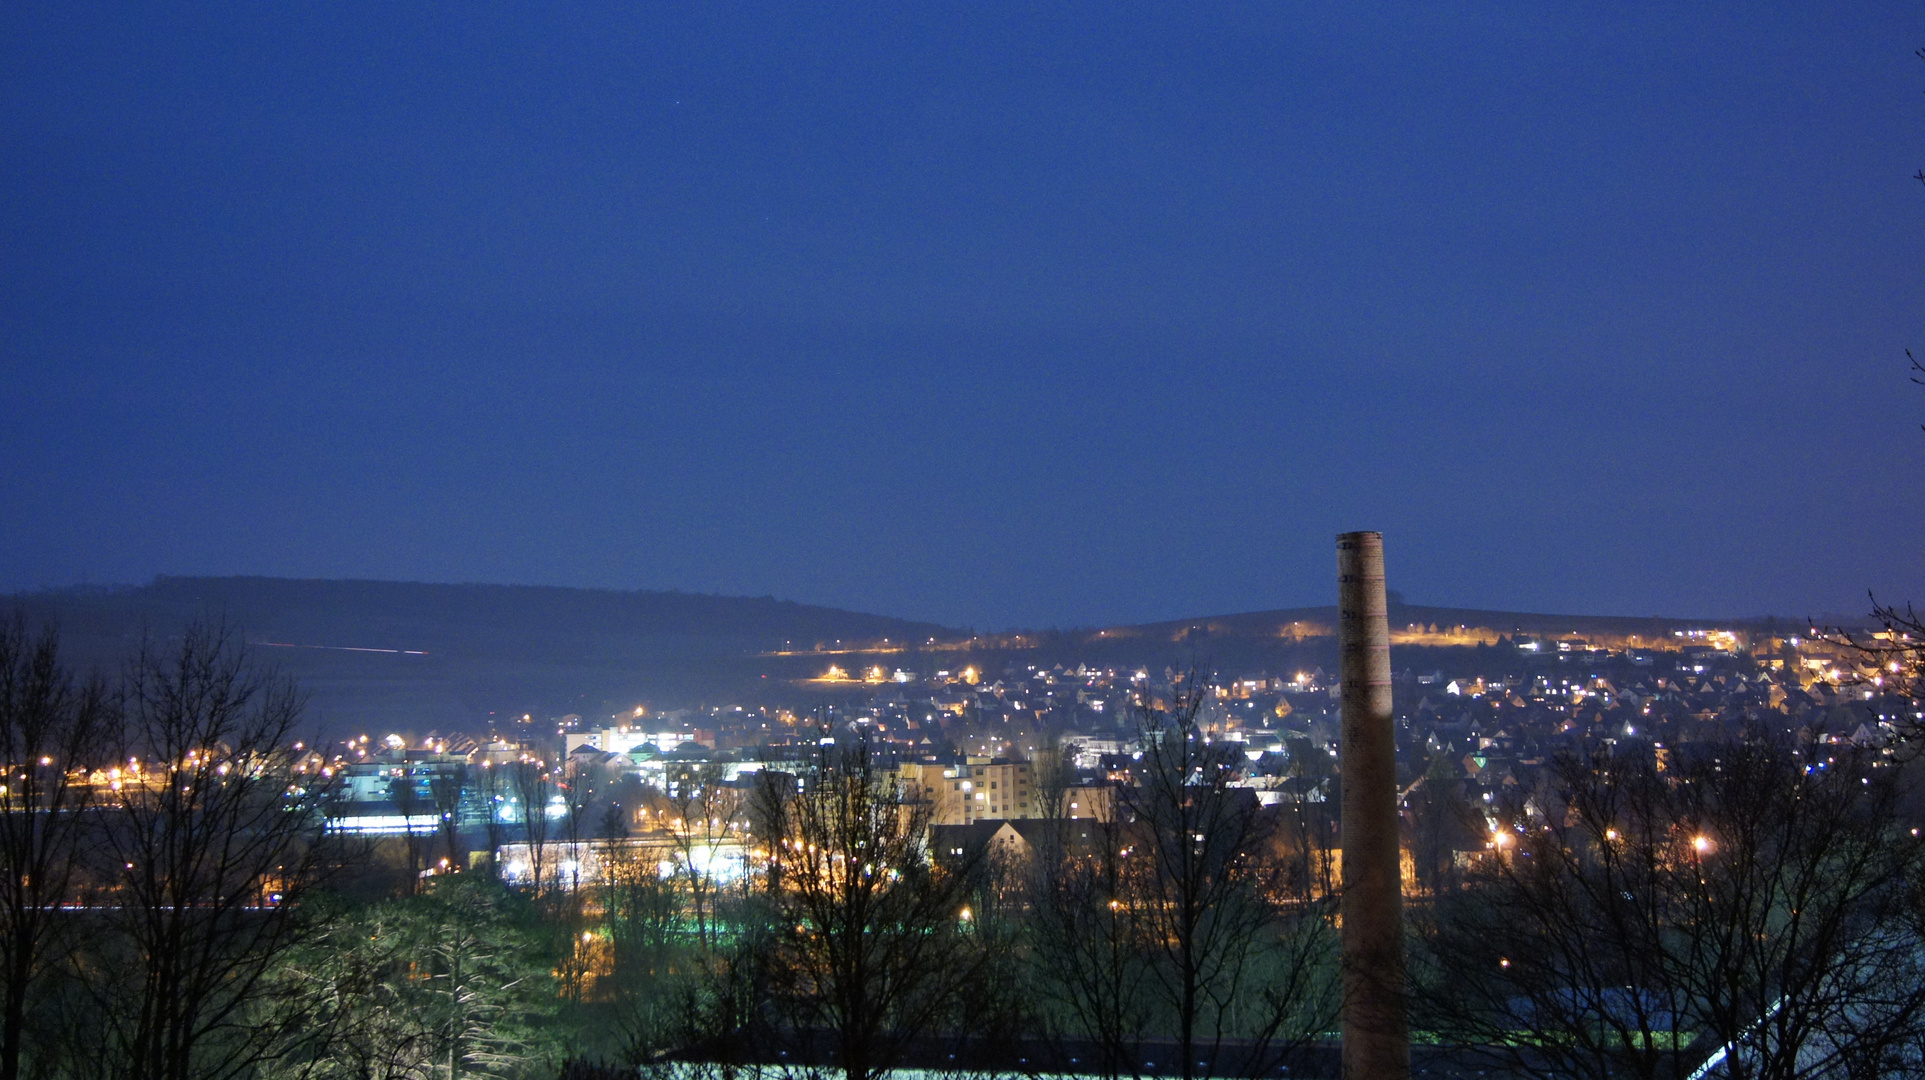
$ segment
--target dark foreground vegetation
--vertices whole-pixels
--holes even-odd
[[[16,621],[0,631],[0,1008],[0,1078],[428,1078],[826,1071],[864,1080],[907,1066],[948,1073],[1228,1076],[1316,1075],[1327,1069],[1339,1009],[1331,857],[1327,821],[1228,785],[1240,746],[1205,739],[1192,698],[1140,713],[1141,738],[1114,818],[1028,821],[1020,842],[977,843],[928,827],[929,810],[865,744],[825,745],[815,760],[759,773],[747,788],[697,773],[672,794],[689,825],[736,835],[747,856],[740,873],[718,873],[695,841],[665,856],[605,839],[549,841],[555,866],[596,854],[592,878],[537,871],[512,889],[485,862],[444,874],[383,876],[369,842],[325,835],[318,801],[330,780],[302,744],[295,688],[259,672],[219,629],[194,628],[168,646],[148,646],[117,680],[78,680],[62,666],[56,641]],[[1815,1078],[1925,1075],[1925,858],[1904,747],[1857,746],[1814,732],[1762,732],[1677,753],[1559,758],[1537,786],[1492,806],[1456,806],[1445,793],[1405,792],[1414,837],[1445,817],[1491,837],[1484,852],[1412,878],[1412,1005],[1427,1068],[1534,1076]],[[1045,755],[1035,770],[1045,788],[1063,775]]]

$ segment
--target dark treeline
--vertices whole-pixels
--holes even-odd
[[[952,1073],[1218,1077],[1316,1074],[1337,1024],[1335,817],[1322,802],[1265,806],[1233,781],[1242,747],[1206,738],[1193,691],[1139,712],[1139,748],[1108,818],[1054,816],[989,828],[930,828],[930,802],[863,742],[825,743],[816,758],[727,783],[720,768],[694,763],[649,797],[674,827],[637,844],[576,778],[528,766],[503,771],[526,806],[566,805],[516,830],[534,868],[504,883],[489,860],[463,870],[454,836],[408,836],[408,873],[382,879],[368,845],[322,831],[323,759],[301,747],[299,692],[262,671],[219,628],[195,627],[165,646],[149,645],[115,679],[80,679],[63,667],[55,638],[16,620],[0,630],[0,1006],[0,1078],[425,1078],[826,1071],[864,1080],[907,1066]],[[1557,759],[1536,786],[1490,805],[1464,805],[1437,773],[1406,791],[1412,866],[1412,1008],[1431,1059],[1526,1076],[1811,1078],[1925,1075],[1925,860],[1902,754],[1806,734],[1690,744],[1673,755]],[[1449,827],[1490,836],[1489,849],[1468,859],[1421,857],[1425,837]],[[1049,753],[1032,763],[1041,806],[1063,814],[1070,772]],[[722,847],[743,853],[736,872],[717,870]],[[426,873],[444,846],[453,873]]]

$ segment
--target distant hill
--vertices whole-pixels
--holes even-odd
[[[299,680],[310,696],[310,715],[322,734],[510,730],[510,717],[579,714],[593,722],[643,703],[656,710],[709,704],[794,705],[868,694],[861,686],[802,682],[834,665],[849,671],[876,665],[926,674],[973,664],[991,673],[1010,667],[1092,664],[1282,672],[1335,664],[1334,606],[1239,613],[1099,629],[971,637],[940,625],[762,598],[521,586],[163,576],[137,587],[57,589],[22,596],[31,615],[58,623],[70,657],[80,665],[109,668],[123,664],[146,633],[165,641],[194,618],[224,620],[264,659]],[[1447,663],[1453,646],[1495,641],[1498,635],[1579,636],[1603,643],[1661,640],[1675,631],[1714,627],[1763,629],[1762,622],[1528,614],[1398,604],[1391,607],[1394,642],[1407,663]]]
[[[1660,616],[1607,616],[1529,613],[1412,605],[1393,599],[1388,613],[1393,633],[1406,632],[1418,626],[1445,636],[1455,627],[1468,631],[1483,630],[1495,635],[1574,636],[1603,639],[1639,638],[1660,639],[1678,631],[1709,628],[1760,628],[1768,620],[1756,618],[1718,619],[1689,619]],[[1334,633],[1338,613],[1335,605],[1208,616],[1115,628],[1115,631],[1176,638],[1197,632],[1214,636],[1309,636]],[[1800,626],[1801,619],[1774,620],[1786,627]]]
[[[1338,609],[1323,606],[1216,615],[1092,629],[1008,632],[945,643],[937,654],[815,657],[818,669],[832,662],[847,672],[873,664],[895,664],[913,672],[973,666],[989,678],[1031,667],[1141,667],[1152,671],[1197,669],[1228,677],[1336,670]],[[1389,608],[1393,666],[1463,674],[1492,674],[1499,668],[1527,667],[1531,656],[1509,648],[1490,650],[1504,639],[1582,640],[1609,649],[1672,649],[1683,645],[1724,643],[1732,639],[1697,637],[1694,632],[1729,630],[1740,644],[1775,634],[1797,634],[1807,627],[1801,618],[1696,619],[1527,613],[1411,605],[1394,598]],[[1859,624],[1863,621],[1825,617],[1826,625]]]
[[[1195,665],[1228,675],[1264,671],[1275,673],[1335,666],[1338,611],[1335,605],[1215,615],[1063,633],[1026,635],[1022,652],[1033,658],[1018,663],[1133,665],[1181,669]],[[1467,647],[1495,644],[1501,637],[1578,639],[1615,649],[1683,644],[1676,634],[1711,629],[1731,630],[1744,637],[1773,632],[1796,633],[1806,626],[1801,619],[1697,619],[1528,613],[1411,605],[1394,598],[1389,608],[1394,664],[1447,664],[1454,650],[1461,663],[1468,663]],[[1013,663],[1013,652],[982,658],[990,669]]]
[[[116,666],[135,649],[143,634],[174,636],[192,619],[226,619],[261,657],[298,679],[311,695],[310,714],[333,736],[371,730],[477,730],[512,714],[604,716],[639,703],[678,706],[754,697],[771,680],[792,674],[761,655],[786,648],[833,647],[837,641],[954,639],[958,633],[942,626],[764,598],[499,585],[233,578],[160,577],[144,587],[51,589],[21,598],[32,615],[57,622],[70,655],[83,665]]]

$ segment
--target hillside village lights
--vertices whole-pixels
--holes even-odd
[[[1353,532],[1338,535],[1342,804],[1342,1074],[1345,1080],[1409,1080],[1410,1066],[1403,938],[1395,749],[1382,534],[1375,532]]]

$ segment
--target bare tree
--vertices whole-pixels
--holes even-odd
[[[1893,724],[1901,737],[1915,744],[1925,739],[1925,617],[1914,604],[1880,603],[1874,592],[1870,597],[1872,617],[1882,629],[1868,633],[1833,627],[1822,635],[1856,652],[1874,673],[1860,681],[1872,683],[1884,693],[1902,700],[1910,707],[1900,709]],[[1907,349],[1914,384],[1925,385],[1925,364]],[[1925,59],[1925,48],[1917,52]],[[1925,170],[1918,176],[1925,181]]]
[[[438,772],[429,781],[429,794],[437,819],[437,826],[445,848],[449,868],[459,868],[463,861],[459,842],[461,797],[469,779],[466,765],[457,765],[451,770]]]
[[[1095,1055],[1091,1061],[1059,1044],[1060,1057],[1079,1069],[1102,1077],[1134,1076],[1143,1058],[1139,1048],[1151,1029],[1151,1011],[1141,989],[1148,976],[1141,954],[1133,889],[1126,879],[1133,866],[1125,856],[1130,842],[1116,819],[1074,821],[1068,814],[1074,771],[1059,738],[1031,759],[1038,809],[1046,824],[1032,841],[1028,870],[1029,893],[1021,937],[1038,991],[1032,1024],[1045,1039],[1060,1044],[1067,1038],[1086,1044]]]
[[[302,701],[292,684],[256,669],[225,627],[195,624],[169,652],[148,641],[134,664],[125,691],[125,716],[106,838],[120,871],[110,921],[126,951],[125,970],[101,968],[110,1024],[104,1033],[124,1075],[139,1080],[216,1080],[243,1075],[268,1053],[282,1030],[301,1021],[298,1011],[268,1007],[269,973],[281,955],[310,931],[297,909],[325,868],[317,845],[320,817],[311,798],[314,778],[295,775],[291,748]]]
[[[663,879],[654,855],[619,844],[611,846],[604,857],[601,881],[601,905],[610,946],[612,1000],[621,1043],[620,1056],[627,1064],[638,1067],[654,1060],[658,1052],[681,1043],[677,988],[670,970],[677,957],[675,925],[680,913],[672,883]]]
[[[1044,999],[1057,1007],[1044,1010],[1044,1024],[1067,1026],[1069,1034],[1091,1046],[1095,1060],[1074,1062],[1077,1068],[1103,1077],[1140,1076],[1144,1042],[1153,1032],[1154,1009],[1145,990],[1151,977],[1149,958],[1142,946],[1146,930],[1141,921],[1139,876],[1144,860],[1130,861],[1130,832],[1117,821],[1082,822],[1057,821],[1036,853],[1035,886],[1028,940]],[[1089,834],[1087,843],[1076,843],[1084,832]]]
[[[1035,802],[1033,813],[1043,819],[1060,822],[1067,818],[1069,795],[1075,780],[1075,772],[1070,755],[1064,750],[1060,733],[1031,756],[1031,770]],[[1060,838],[1061,830],[1051,830],[1049,837],[1052,842]]]
[[[580,869],[583,857],[582,845],[592,838],[597,825],[593,813],[599,792],[594,774],[570,761],[566,777],[556,786],[563,800],[562,831],[567,848],[567,889],[571,894],[580,892]]]
[[[499,869],[495,860],[506,838],[503,817],[503,809],[512,789],[512,779],[504,774],[504,768],[499,767],[491,760],[484,758],[481,764],[478,780],[479,793],[485,812],[485,835],[488,848],[488,864],[492,875],[499,876]]]
[[[726,783],[726,767],[718,762],[682,763],[668,778],[667,803],[670,814],[670,838],[674,846],[677,875],[687,891],[700,943],[705,948],[712,944],[712,918],[721,852],[739,827],[742,805],[739,790]]]
[[[421,883],[422,855],[422,837],[417,831],[415,822],[423,803],[413,769],[404,749],[399,767],[393,770],[388,782],[389,799],[402,817],[408,871],[407,878],[407,893],[412,894],[419,891]]]
[[[1890,1076],[1920,1064],[1906,1058],[1925,1012],[1925,966],[1911,894],[1925,846],[1896,816],[1905,782],[1889,758],[1844,744],[1789,745],[1782,738],[1682,746],[1663,772],[1650,757],[1562,758],[1532,805],[1499,813],[1488,868],[1467,892],[1441,908],[1429,932],[1432,993],[1424,996],[1432,1027],[1456,1032],[1523,1075],[1665,1078],[1701,1075],[1789,1080],[1827,1076]]]
[[[954,1031],[964,993],[987,961],[985,951],[973,948],[964,904],[970,868],[941,865],[930,859],[925,843],[928,807],[907,800],[897,785],[878,768],[865,741],[850,747],[827,747],[802,792],[794,791],[786,774],[765,772],[758,790],[760,829],[772,842],[769,856],[770,902],[777,937],[769,959],[771,987],[795,1034],[827,1036],[834,1062],[848,1080],[873,1080],[900,1064],[911,1043],[921,1037]]]
[[[1455,884],[1453,840],[1462,830],[1469,810],[1447,755],[1439,753],[1433,757],[1422,776],[1403,792],[1400,801],[1409,827],[1412,862],[1418,888],[1432,897]]]
[[[29,1038],[28,1012],[61,948],[62,929],[73,921],[63,917],[59,907],[74,898],[84,818],[93,801],[84,771],[101,763],[111,728],[111,710],[103,685],[97,680],[77,683],[60,662],[57,635],[50,629],[30,636],[24,615],[0,626],[0,770],[0,948],[0,1080],[19,1078]]]
[[[770,898],[744,886],[714,891],[714,917],[728,919],[732,933],[692,939],[682,929],[686,906],[674,873],[664,878],[655,852],[616,848],[606,870],[604,897],[613,963],[611,993],[619,1041],[617,1059],[632,1067],[655,1063],[662,1053],[673,1050],[719,1066],[725,1076],[772,1044],[769,985],[774,964],[777,916]]]
[[[519,815],[529,852],[533,891],[538,895],[546,888],[546,850],[550,827],[547,811],[553,788],[553,782],[545,763],[538,760],[522,760],[508,765],[510,789],[519,805]]]
[[[1151,977],[1146,984],[1170,1021],[1183,1076],[1234,1074],[1267,1075],[1323,1030],[1336,1013],[1329,931],[1318,907],[1307,904],[1285,913],[1261,856],[1269,836],[1254,793],[1231,785],[1243,760],[1238,743],[1211,743],[1198,719],[1206,692],[1193,676],[1177,686],[1168,711],[1145,708],[1139,713],[1141,754],[1133,770],[1135,784],[1123,791],[1122,808],[1132,824],[1128,856],[1136,862],[1124,877]]]

